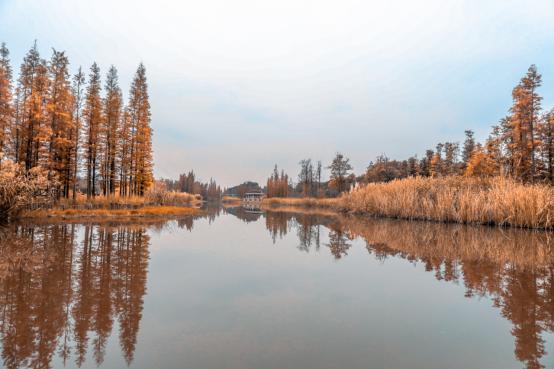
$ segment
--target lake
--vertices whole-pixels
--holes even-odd
[[[554,366],[554,296],[554,233],[350,217],[324,213],[274,211],[264,212],[240,208],[209,208],[204,215],[168,221],[151,220],[140,223],[22,223],[3,228],[0,238],[0,338],[2,365],[6,368],[97,368],[289,369],[405,369],[548,368]]]

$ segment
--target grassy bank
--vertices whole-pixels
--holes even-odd
[[[57,201],[56,205],[61,208],[74,207],[100,207],[107,208],[120,206],[152,206],[156,205],[181,206],[196,205],[202,202],[202,196],[187,193],[171,192],[163,190],[159,191],[155,189],[147,192],[145,196],[120,196],[116,195],[110,196],[99,196],[88,198],[84,194],[80,194],[74,199],[61,199]]]
[[[43,209],[28,211],[24,211],[19,215],[19,219],[47,218],[71,219],[92,218],[103,218],[107,219],[120,218],[134,218],[178,216],[182,216],[199,214],[201,210],[192,207],[170,206],[146,206],[134,209],[106,209],[102,208],[96,209]]]
[[[279,198],[275,197],[273,198],[265,198],[262,202],[262,207],[268,207],[272,208],[277,207],[286,207],[309,208],[325,208],[338,209],[340,200],[336,198],[314,198],[310,197],[304,198]]]
[[[340,200],[340,208],[349,212],[396,218],[448,222],[467,223],[542,229],[552,229],[554,225],[554,187],[540,184],[524,184],[505,178],[478,179],[453,176],[442,178],[424,178],[420,177],[397,180],[386,183],[369,184],[344,195]]]
[[[281,199],[275,198],[264,200],[264,206],[279,207],[285,206],[330,208],[339,211],[364,215],[416,220],[422,220],[471,224],[481,224],[539,229],[554,229],[554,186],[539,184],[526,184],[500,177],[485,179],[450,176],[452,177],[434,178],[415,177],[384,183],[373,183],[356,189],[336,199]]]
[[[242,202],[241,198],[233,196],[223,196],[221,200],[221,201],[223,204],[236,205],[240,205]]]
[[[127,219],[191,215],[200,212],[196,207],[202,203],[202,198],[191,194],[162,191],[150,191],[144,196],[121,197],[117,196],[100,196],[89,198],[81,194],[74,199],[61,199],[51,204],[31,204],[15,211],[14,218],[19,219],[57,218],[64,219],[96,219],[105,218],[110,221],[116,218]]]

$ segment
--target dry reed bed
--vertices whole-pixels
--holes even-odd
[[[223,196],[221,200],[222,203],[225,204],[235,204],[240,205],[242,202],[241,198],[233,196]]]
[[[48,209],[28,211],[23,211],[18,218],[22,219],[45,218],[71,219],[98,218],[109,219],[118,218],[124,219],[127,218],[163,217],[172,216],[182,216],[199,214],[200,210],[196,208],[176,206],[146,206],[135,209]]]
[[[202,198],[192,194],[166,191],[154,191],[149,192],[144,196],[127,196],[129,197],[115,195],[113,196],[99,196],[88,198],[84,194],[79,194],[75,200],[71,199],[60,199],[56,204],[57,207],[64,208],[78,207],[82,208],[88,206],[97,208],[100,207],[109,208],[114,205],[142,207],[140,206],[165,205],[193,205],[201,202]]]
[[[334,208],[338,207],[339,203],[339,199],[333,198],[316,198],[308,197],[306,198],[267,198],[262,201],[262,206],[267,207],[282,207],[286,206],[288,207],[311,208]]]
[[[57,204],[58,206],[67,206],[65,207],[84,205],[103,206],[108,207],[112,204],[123,205],[131,205],[140,206],[144,205],[147,201],[146,197],[134,196],[125,197],[117,196],[99,196],[88,198],[85,195],[79,194],[75,200],[71,199],[60,199]]]
[[[442,178],[429,178],[415,177],[384,183],[368,184],[342,196],[339,200],[338,209],[344,211],[375,216],[380,216],[413,220],[426,220],[472,224],[484,224],[539,229],[554,229],[554,187],[542,184],[524,184],[508,179],[499,177],[487,179],[469,178],[453,176]]]

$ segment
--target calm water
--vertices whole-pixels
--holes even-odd
[[[387,220],[373,220],[282,212],[259,213],[236,209],[210,209],[209,216],[146,224],[21,224],[4,230],[0,239],[0,337],[2,364],[7,368],[125,368],[262,369],[336,369],[529,368],[554,367],[554,335],[554,242],[552,234]]]

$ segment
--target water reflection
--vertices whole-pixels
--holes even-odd
[[[251,206],[232,206],[225,208],[226,212],[233,215],[247,223],[254,222],[260,219],[263,213],[259,207]]]
[[[364,219],[326,214],[303,212],[262,211],[255,209],[210,207],[200,216],[179,218],[171,222],[155,221],[147,225],[119,224],[42,224],[16,225],[0,231],[0,335],[3,365],[7,368],[51,368],[57,360],[68,366],[82,366],[88,360],[99,366],[104,362],[108,338],[117,334],[121,353],[128,366],[133,362],[142,316],[148,274],[150,237],[152,231],[162,232],[173,226],[191,231],[200,218],[212,225],[220,215],[230,214],[247,223],[258,222],[267,229],[273,243],[292,235],[301,253],[320,252],[339,262],[352,253],[356,238],[363,239],[368,254],[385,264],[391,258],[421,265],[438,280],[464,286],[466,298],[488,297],[504,318],[510,322],[515,343],[514,357],[530,369],[545,368],[541,361],[545,355],[545,333],[554,332],[554,255],[552,233],[401,221]]]
[[[122,226],[104,226],[65,224],[30,226],[19,225],[4,231],[0,248],[0,333],[3,363],[6,368],[51,368],[54,355],[59,355],[65,364],[72,359],[78,367],[84,363],[89,347],[97,365],[101,365],[104,360],[106,344],[116,321],[119,327],[119,341],[122,353],[128,365],[132,362],[138,333],[146,287],[149,252],[149,238],[144,227]]]
[[[465,297],[484,296],[491,298],[495,307],[499,309],[502,315],[512,323],[513,327],[511,332],[515,339],[515,357],[529,369],[545,368],[540,359],[546,354],[543,333],[554,332],[554,253],[551,233],[514,230],[501,230],[484,227],[472,227],[431,223],[349,218],[337,216],[322,216],[299,213],[270,212],[266,216],[266,226],[273,238],[296,228],[301,250],[309,251],[314,244],[316,250],[320,243],[320,225],[329,229],[327,245],[332,256],[337,259],[347,256],[351,245],[348,241],[357,237],[364,238],[368,252],[384,262],[388,258],[393,257],[405,259],[413,263],[423,263],[427,272],[432,272],[437,280],[463,284],[466,290]]]

